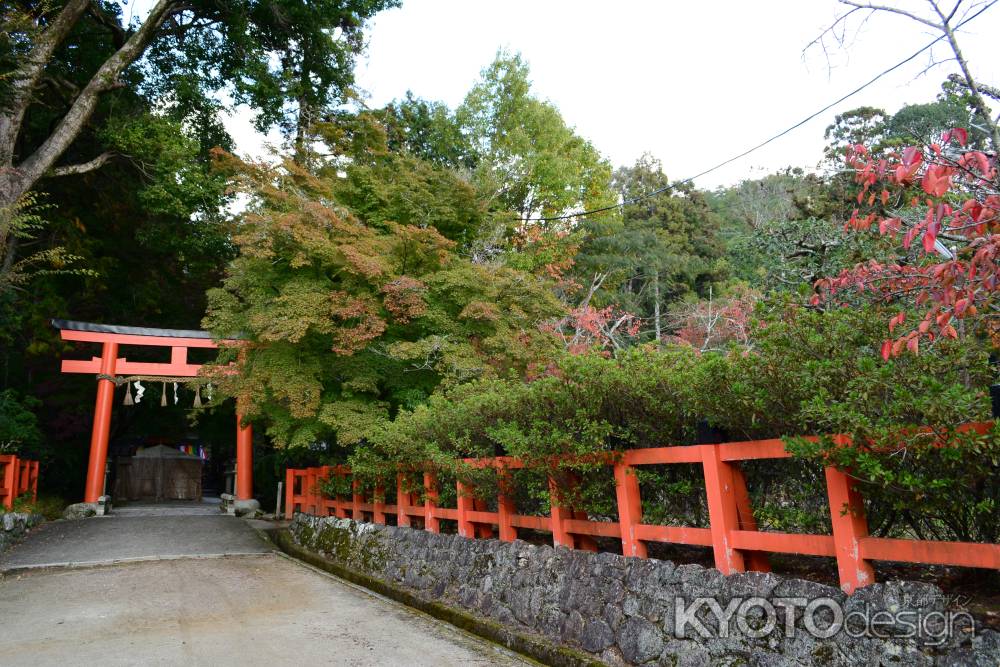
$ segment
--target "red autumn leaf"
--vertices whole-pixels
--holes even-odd
[[[906,344],[907,349],[915,355],[919,354],[919,340],[917,336],[912,336]]]
[[[890,357],[892,353],[892,349],[893,341],[888,339],[883,342],[881,349],[881,355],[883,359],[887,361]]]
[[[923,248],[928,254],[934,250],[936,240],[940,225],[937,221],[933,221],[928,226],[923,238]]]
[[[920,163],[922,160],[922,151],[917,147],[910,146],[905,148],[902,153],[902,161],[903,165],[908,167],[912,165]]]
[[[953,128],[942,133],[941,140],[944,143],[948,143],[951,139],[955,139],[963,148],[966,145],[968,136],[967,130],[959,127],[960,128]]]
[[[926,171],[921,182],[922,189],[928,194],[934,197],[941,197],[951,188],[951,176],[947,169],[934,165]]]

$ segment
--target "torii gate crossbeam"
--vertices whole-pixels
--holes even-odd
[[[189,363],[187,353],[190,348],[218,348],[209,332],[193,330],[177,330],[109,325],[54,319],[51,324],[58,329],[63,340],[102,343],[102,355],[88,360],[63,359],[61,369],[65,373],[83,373],[113,377],[135,375],[170,377],[196,377],[202,365]],[[110,379],[99,378],[98,383],[84,501],[95,504],[102,495],[115,386]],[[241,412],[237,405],[237,434],[236,438],[237,470],[236,499],[243,501],[253,499],[252,471],[252,425],[243,423]],[[170,361],[165,363],[133,362],[118,356],[120,345],[167,347],[171,350]],[[223,341],[235,344],[239,341]]]

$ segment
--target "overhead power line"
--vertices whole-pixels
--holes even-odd
[[[555,216],[536,217],[523,219],[522,222],[532,222],[555,221],[581,217],[618,209],[639,202],[670,190],[680,185],[684,185],[751,154],[797,129],[862,91],[882,78],[910,62],[947,37],[943,34],[917,51],[836,100],[830,103],[791,126],[750,148],[692,176],[636,197],[624,200],[620,203],[603,207]],[[957,30],[970,22],[992,7],[999,0],[992,0],[978,11],[965,19],[952,29]]]

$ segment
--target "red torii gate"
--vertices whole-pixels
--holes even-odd
[[[208,331],[178,330],[110,325],[54,319],[52,325],[60,331],[61,339],[69,341],[102,343],[102,355],[88,360],[62,360],[61,372],[113,376],[142,375],[168,377],[197,377],[201,365],[188,363],[187,354],[189,348],[219,348]],[[110,379],[98,378],[98,384],[84,501],[95,504],[102,496],[115,385]],[[236,499],[242,501],[253,500],[252,457],[252,425],[244,424],[237,405],[236,466]],[[170,348],[171,354],[169,363],[134,362],[118,356],[120,344]],[[222,341],[235,344],[239,341]]]

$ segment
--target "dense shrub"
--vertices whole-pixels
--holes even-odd
[[[734,349],[724,354],[699,354],[688,346],[638,347],[613,358],[596,355],[562,356],[543,377],[527,383],[512,379],[483,380],[458,387],[378,428],[351,456],[355,471],[369,480],[395,474],[399,464],[434,467],[466,479],[487,498],[497,493],[497,473],[463,466],[460,459],[507,454],[526,460],[529,470],[519,473],[520,511],[546,511],[548,502],[547,475],[556,477],[559,496],[598,517],[614,513],[611,469],[586,457],[635,448],[695,443],[699,421],[720,430],[727,441],[783,437],[795,459],[744,464],[758,519],[765,528],[817,531],[830,528],[821,464],[850,467],[863,484],[873,527],[883,534],[914,533],[925,537],[992,540],[997,538],[998,439],[955,435],[954,426],[988,418],[987,391],[992,374],[985,351],[971,341],[938,340],[920,353],[885,362],[870,341],[879,341],[885,318],[875,312],[845,309],[825,312],[788,306],[761,318],[755,326],[753,349]],[[642,470],[644,508],[650,520],[704,525],[706,516],[700,466],[656,466]],[[836,449],[829,438],[811,444],[795,435],[844,433],[854,437],[854,446]],[[915,432],[912,427],[931,427],[935,437]],[[569,455],[578,457],[575,463],[554,460]]]

